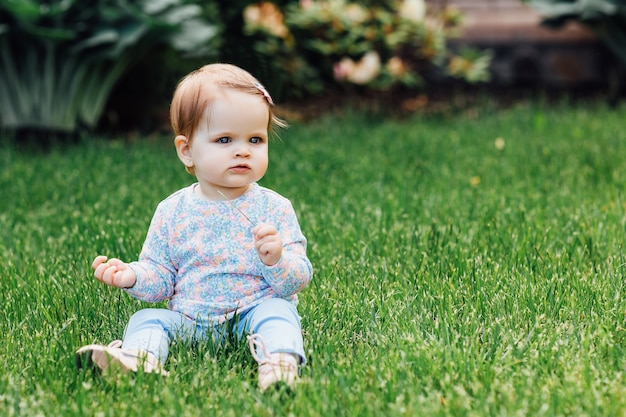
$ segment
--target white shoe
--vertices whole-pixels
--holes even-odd
[[[259,334],[255,334],[247,337],[252,355],[259,365],[258,384],[259,388],[263,391],[276,384],[282,382],[291,388],[295,385],[299,378],[298,369],[298,358],[295,354],[283,352],[275,353],[271,353],[267,352],[264,342]],[[263,352],[263,360],[256,353],[256,346],[259,346]]]
[[[145,373],[154,373],[166,376],[169,374],[163,367],[154,355],[146,351],[134,349],[121,349],[122,342],[118,340],[112,342],[107,346],[93,344],[82,347],[76,353],[77,364],[78,368],[89,367],[95,366],[104,373],[107,369],[114,368],[122,372],[137,372],[140,366]]]

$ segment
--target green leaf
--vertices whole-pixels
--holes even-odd
[[[75,130],[80,122],[92,127],[96,125],[112,89],[121,76],[144,54],[149,52],[158,45],[170,46],[176,50],[198,55],[210,53],[210,40],[217,36],[217,27],[203,18],[202,7],[179,0],[104,0],[92,3],[81,0],[60,0],[45,2],[30,0],[4,0],[0,5],[0,11],[9,15],[15,23],[0,25],[0,55],[3,59],[0,63],[0,127],[40,126],[54,129]]]
[[[164,11],[170,7],[181,3],[177,0],[147,0],[143,2],[143,8],[145,13],[151,15],[156,15]]]
[[[174,34],[171,39],[173,46],[178,50],[190,53],[199,54],[206,53],[209,41],[217,35],[218,31],[217,26],[210,26],[198,19],[194,19],[187,21],[180,32]]]
[[[0,10],[3,9],[10,13],[11,15],[15,16],[18,21],[33,21],[37,19],[41,16],[41,8],[38,1],[30,0],[4,0],[0,5]]]
[[[121,39],[118,32],[112,29],[106,29],[96,33],[94,36],[93,36],[86,39],[80,42],[71,48],[72,53],[77,54],[85,50],[86,49],[104,45],[107,44],[113,44]]]

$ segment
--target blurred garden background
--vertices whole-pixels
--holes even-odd
[[[616,100],[623,91],[624,65],[626,61],[625,6],[622,0],[575,1],[571,0],[398,0],[351,2],[343,0],[254,2],[245,1],[130,0],[66,1],[3,0],[0,4],[0,129],[37,135],[76,133],[82,131],[148,132],[168,129],[167,112],[170,96],[178,80],[189,71],[207,62],[231,62],[253,72],[273,94],[276,102],[301,116],[339,105],[365,103],[402,112],[427,111],[438,97],[451,101],[450,92],[490,91],[494,100],[518,91],[570,93],[585,90]]]
[[[0,303],[3,307],[0,323],[0,416],[193,416],[625,416],[626,409],[626,263],[626,125],[624,95],[626,0],[468,0],[328,1],[42,0],[0,0]],[[168,119],[169,100],[180,77],[203,64],[218,61],[236,63],[258,76],[274,96],[278,111],[290,124],[270,146],[270,168],[260,183],[291,199],[307,241],[315,277],[299,298],[308,363],[296,390],[260,393],[256,387],[257,366],[243,341],[228,340],[226,345],[173,343],[167,367],[171,375],[98,375],[76,368],[74,353],[80,346],[119,339],[131,314],[148,305],[95,281],[90,264],[99,253],[129,261],[137,258],[156,204],[194,180],[177,160]]]

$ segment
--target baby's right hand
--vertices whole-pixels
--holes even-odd
[[[97,256],[92,263],[95,278],[108,285],[120,288],[129,288],[135,285],[136,281],[136,273],[127,264],[120,260],[114,258],[107,261],[107,256]]]

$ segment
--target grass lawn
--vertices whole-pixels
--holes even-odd
[[[144,374],[101,377],[75,369],[74,352],[79,346],[120,338],[129,316],[146,305],[94,280],[89,265],[97,253],[131,260],[138,256],[154,208],[160,200],[193,180],[178,161],[170,137],[148,137],[129,141],[95,139],[47,152],[26,152],[5,142],[0,152],[0,331],[0,416],[417,416],[622,416],[626,414],[626,257],[623,246],[626,224],[626,107],[611,109],[599,104],[552,105],[530,102],[499,111],[486,104],[469,114],[392,120],[365,114],[336,115],[287,129],[270,147],[270,168],[262,183],[291,199],[299,216],[316,276],[301,296],[300,307],[309,359],[296,393],[275,392],[262,394],[256,389],[256,366],[243,342],[221,347],[173,345],[166,378]]]

